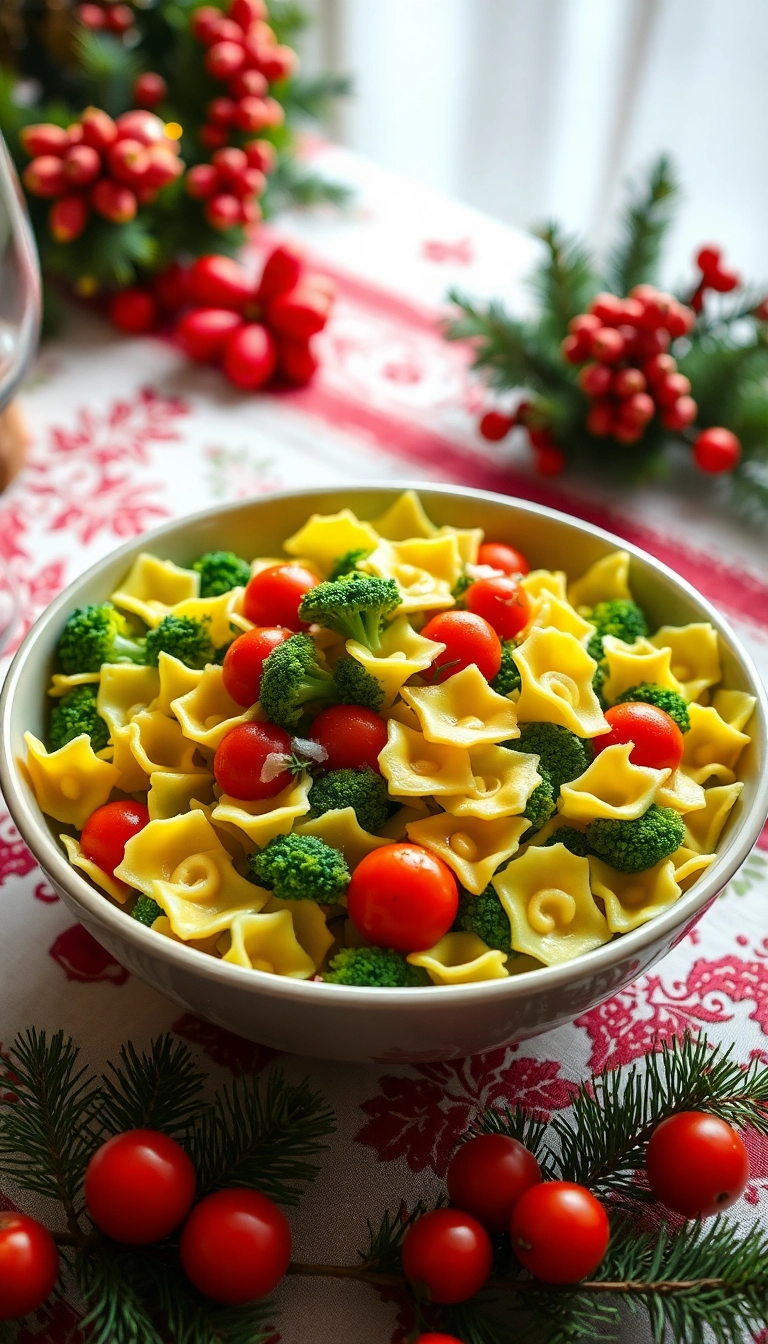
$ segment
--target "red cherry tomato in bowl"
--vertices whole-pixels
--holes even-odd
[[[662,1121],[653,1132],[646,1153],[646,1169],[652,1192],[661,1203],[688,1218],[712,1216],[731,1206],[743,1193],[749,1177],[749,1160],[745,1145],[739,1134],[724,1120],[706,1113],[691,1111],[673,1115]]]
[[[195,1169],[188,1155],[178,1143],[162,1132],[146,1129],[134,1129],[115,1135],[100,1146],[93,1155],[87,1167],[84,1190],[86,1204],[91,1218],[102,1231],[117,1241],[134,1245],[150,1244],[170,1234],[184,1219],[194,1200],[196,1185]]]
[[[499,671],[502,653],[500,640],[494,629],[483,617],[468,611],[447,611],[432,617],[422,629],[422,637],[445,645],[444,651],[438,655],[433,665],[435,682],[442,682],[474,663],[487,680],[491,681]]]
[[[127,800],[109,802],[96,809],[87,820],[80,836],[80,844],[85,857],[111,876],[123,859],[126,844],[130,838],[146,826],[150,820],[147,806]]]
[[[423,951],[433,946],[452,927],[458,908],[458,890],[455,877],[446,864],[429,850],[414,844],[401,842],[385,845],[369,853],[355,868],[347,893],[348,913],[355,926],[369,942],[404,953]]]
[[[264,661],[274,649],[290,637],[292,631],[278,627],[256,627],[237,637],[229,647],[224,657],[222,674],[225,690],[240,706],[249,707],[258,701]]]
[[[460,1210],[442,1208],[422,1214],[407,1230],[402,1245],[402,1266],[409,1283],[425,1285],[431,1301],[442,1304],[461,1303],[479,1292],[489,1277],[492,1265],[492,1246],[487,1232],[474,1218]]]
[[[311,738],[325,749],[328,758],[322,763],[327,770],[351,769],[358,770],[366,768],[379,772],[378,756],[387,743],[387,725],[381,717],[371,710],[359,706],[338,704],[330,706],[319,713],[312,723]]]
[[[593,740],[595,755],[609,746],[634,743],[629,759],[633,764],[652,768],[676,770],[680,765],[684,751],[684,739],[680,728],[666,712],[656,706],[640,702],[629,702],[616,705],[605,711],[605,717],[612,731],[601,735]]]
[[[524,628],[530,619],[531,605],[529,595],[509,574],[494,578],[480,579],[470,585],[465,594],[465,601],[468,610],[484,618],[502,639],[514,639]]]
[[[512,1210],[510,1227],[513,1250],[524,1267],[537,1278],[545,1282],[565,1284],[578,1282],[594,1271],[602,1261],[608,1246],[610,1231],[608,1217],[602,1205],[585,1187],[567,1181],[546,1181],[533,1186],[522,1195]]]
[[[49,1231],[36,1220],[20,1212],[0,1209],[0,1321],[20,1318],[39,1308],[53,1290],[59,1272],[59,1257],[55,1242]]]
[[[527,1189],[541,1181],[541,1173],[534,1155],[522,1144],[510,1136],[499,1134],[482,1134],[461,1144],[451,1158],[447,1172],[447,1188],[451,1203],[470,1214],[492,1233],[508,1230],[512,1208]]]
[[[525,575],[529,573],[529,565],[524,555],[515,548],[505,543],[493,542],[487,542],[480,545],[477,560],[477,564],[490,566],[508,575]]]
[[[252,722],[237,725],[223,738],[215,752],[213,768],[217,784],[228,795],[243,801],[254,801],[275,796],[291,782],[292,774],[287,768],[273,774],[269,768],[265,769],[268,757],[277,754],[290,755],[291,741],[289,734],[273,724]]]
[[[289,563],[269,567],[259,572],[250,579],[246,587],[243,600],[243,608],[246,618],[258,626],[282,626],[294,632],[307,628],[299,618],[298,611],[303,595],[318,584],[319,580],[308,570],[299,565]]]

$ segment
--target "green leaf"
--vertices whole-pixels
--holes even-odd
[[[173,1136],[183,1136],[193,1121],[198,1119],[209,1108],[201,1095],[206,1075],[196,1067],[192,1054],[186,1046],[166,1035],[156,1040],[140,1055],[131,1042],[121,1048],[119,1065],[110,1063],[102,1081],[105,1094],[101,1114],[105,1128],[116,1133],[127,1129],[142,1128],[158,1129]]]
[[[662,244],[671,222],[672,210],[679,196],[679,187],[672,163],[666,155],[661,155],[651,167],[646,182],[633,193],[623,217],[620,238],[609,259],[606,275],[606,286],[612,292],[623,297],[638,283],[653,283],[656,279]]]

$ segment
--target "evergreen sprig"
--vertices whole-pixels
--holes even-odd
[[[110,1063],[103,1080],[104,1098],[102,1105],[102,1116],[105,1126],[113,1132],[136,1128],[160,1129],[174,1137],[182,1137],[193,1122],[205,1112],[207,1105],[201,1094],[206,1075],[197,1068],[190,1050],[181,1043],[166,1036],[153,1041],[148,1050],[139,1054],[131,1042],[121,1048],[119,1064]]]
[[[578,239],[566,236],[558,224],[551,222],[532,230],[546,247],[545,258],[532,274],[530,281],[531,288],[539,303],[542,315],[540,329],[541,336],[558,343],[567,335],[570,320],[584,311],[596,288],[596,280],[592,261],[587,251]]]
[[[625,296],[636,284],[656,282],[662,243],[671,222],[672,209],[679,196],[679,186],[673,166],[668,156],[662,155],[652,164],[645,182],[639,185],[629,202],[621,223],[621,236],[609,259],[606,274],[607,287],[614,293]]]

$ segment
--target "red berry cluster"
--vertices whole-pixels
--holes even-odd
[[[704,245],[698,252],[695,259],[701,278],[690,300],[690,307],[697,313],[702,311],[706,291],[710,290],[720,293],[729,293],[741,284],[741,278],[738,272],[722,265],[722,249],[713,245]]]
[[[271,143],[265,140],[254,139],[242,147],[226,146],[215,151],[210,162],[193,166],[186,175],[185,186],[190,196],[204,201],[206,219],[213,228],[225,230],[237,225],[256,224],[262,215],[258,202],[266,187],[266,173],[272,171],[276,163],[276,153]]]
[[[206,148],[215,149],[227,145],[234,130],[250,135],[282,124],[284,113],[280,103],[268,95],[269,85],[295,74],[299,60],[291,48],[277,42],[275,33],[266,21],[267,11],[264,0],[231,0],[225,12],[206,4],[192,12],[191,30],[195,38],[206,48],[205,67],[211,75],[226,85],[228,95],[213,99],[208,105],[206,123],[201,130],[201,139]]]
[[[479,423],[479,433],[489,441],[501,441],[516,425],[525,428],[534,454],[534,466],[539,475],[554,476],[560,474],[566,466],[566,457],[558,446],[552,430],[545,424],[530,403],[524,401],[519,404],[514,413],[508,414],[495,410],[484,412]]]
[[[133,11],[129,5],[124,3],[115,3],[109,0],[104,5],[91,2],[79,4],[76,8],[75,13],[77,18],[84,26],[93,31],[107,30],[119,36],[125,35],[132,26],[134,21]]]
[[[29,194],[54,201],[49,214],[49,228],[56,241],[69,244],[83,232],[91,210],[112,223],[126,223],[134,218],[140,205],[152,204],[160,190],[183,172],[178,143],[167,136],[162,119],[145,110],[132,110],[114,120],[98,108],[88,107],[68,130],[49,123],[30,125],[19,134],[22,146],[31,159],[21,176]]]

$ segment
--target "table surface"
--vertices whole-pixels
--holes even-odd
[[[538,247],[531,239],[466,207],[403,182],[341,150],[317,146],[317,166],[356,188],[349,212],[284,216],[262,235],[261,247],[276,236],[300,238],[338,285],[338,305],[321,341],[322,367],[311,388],[249,397],[231,390],[216,370],[194,366],[160,339],[122,339],[92,314],[76,313],[60,338],[44,347],[24,395],[34,439],[29,465],[0,501],[0,551],[12,564],[20,585],[25,629],[64,584],[119,543],[177,514],[279,488],[392,477],[449,481],[521,495],[595,522],[655,553],[723,609],[768,677],[768,578],[764,535],[746,529],[713,502],[708,482],[687,478],[627,496],[597,483],[548,482],[531,474],[524,444],[487,445],[474,429],[482,394],[468,373],[467,351],[441,342],[436,323],[449,285],[486,296],[500,295],[518,308],[529,301],[524,283]],[[365,1217],[439,1194],[451,1147],[479,1109],[490,1103],[524,1102],[547,1114],[567,1106],[571,1083],[594,1070],[643,1056],[653,1039],[704,1029],[712,1041],[734,1042],[738,1059],[768,1058],[768,834],[701,924],[651,974],[567,1027],[521,1045],[452,1063],[416,1066],[355,1066],[293,1058],[283,1061],[291,1078],[311,1077],[337,1111],[338,1129],[317,1182],[291,1217],[297,1258],[351,1261],[365,1238]],[[0,1044],[28,1025],[71,1032],[91,1064],[101,1066],[128,1036],[140,1047],[164,1029],[189,1042],[217,1082],[266,1067],[274,1055],[184,1013],[122,969],[70,916],[51,892],[4,810],[0,816]],[[404,1338],[397,1306],[362,1285],[293,1280],[276,1295],[283,1344],[384,1344]],[[751,1184],[737,1215],[747,1221],[768,1212],[768,1141],[754,1142]],[[61,1305],[55,1323],[28,1338],[60,1344],[72,1339],[77,1307]]]

